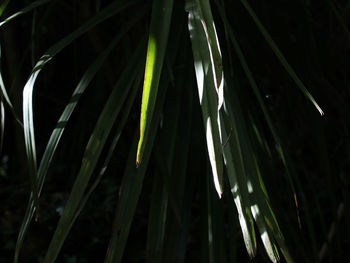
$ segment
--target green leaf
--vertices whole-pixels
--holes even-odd
[[[168,164],[168,177],[166,186],[169,192],[170,207],[167,222],[163,256],[163,263],[165,259],[170,263],[177,263],[185,261],[188,236],[188,232],[190,227],[190,210],[192,201],[189,192],[191,188],[193,192],[193,186],[187,178],[197,173],[188,170],[189,164],[193,163],[189,159],[189,154],[191,139],[190,135],[192,126],[192,107],[194,76],[191,70],[192,65],[187,62],[191,61],[188,56],[190,49],[190,45],[183,45],[183,43],[190,44],[181,38],[182,47],[178,56],[179,60],[176,65],[184,65],[186,66],[175,72],[175,85],[174,89],[169,89],[167,97],[170,101],[166,103],[164,115],[169,117],[164,120],[164,124],[160,132],[164,143],[156,144],[166,148],[162,151],[158,151],[158,158],[157,159],[159,167],[161,167],[161,162]],[[171,149],[171,154],[163,154]],[[195,170],[194,166],[190,165],[191,168]]]
[[[227,36],[231,41],[238,57],[245,74],[254,93],[270,130],[277,145],[277,148],[287,172],[286,175],[291,187],[293,193],[296,209],[298,209],[297,201],[296,192],[293,180],[291,174],[289,162],[286,162],[285,157],[285,150],[277,133],[275,128],[271,117],[266,107],[254,77],[250,69],[243,53],[240,47],[237,39],[227,19],[224,7],[222,4],[217,4],[220,12],[221,18],[223,19],[226,32],[228,36]],[[233,67],[232,63],[229,67]]]
[[[133,3],[133,1],[129,1],[128,3],[120,3],[118,1],[111,4],[104,9],[79,28],[47,50],[43,56],[39,59],[23,89],[23,119],[24,129],[25,145],[28,161],[29,173],[31,180],[34,205],[37,210],[38,196],[39,194],[37,178],[37,168],[35,140],[33,110],[33,91],[35,82],[38,75],[44,66],[58,53],[76,39],[96,25],[104,21]]]
[[[80,203],[79,207],[76,212],[70,226],[70,229],[81,212],[93,191],[95,190],[103,176],[112,157],[116,146],[119,140],[121,134],[127,122],[129,115],[131,109],[135,100],[137,93],[139,85],[141,82],[141,66],[139,70],[139,75],[136,79],[135,83],[135,87],[133,88],[128,96],[128,100],[126,104],[123,108],[123,115],[121,120],[116,131],[115,135],[109,148],[105,159],[101,169],[97,177],[85,195]]]
[[[163,115],[168,117],[162,121],[161,129],[158,132],[157,139],[159,142],[154,147],[153,151],[158,169],[153,180],[153,185],[150,213],[149,215],[147,241],[147,262],[162,262],[165,257],[164,251],[169,245],[164,239],[169,236],[164,234],[169,220],[175,219],[177,225],[181,225],[181,217],[179,209],[179,202],[177,202],[177,192],[174,191],[172,178],[175,170],[174,161],[180,157],[175,155],[176,141],[178,134],[178,127],[180,124],[180,114],[182,107],[182,97],[186,74],[179,74],[176,79],[173,88],[169,89],[167,93],[167,99],[164,108]],[[182,62],[186,59],[181,49],[178,55],[180,61]],[[172,43],[168,45],[175,51],[178,43],[174,44]],[[181,174],[176,174],[177,183],[180,178]],[[173,72],[167,71],[169,76],[173,75]],[[172,52],[173,56],[178,53]],[[172,63],[167,61],[169,66]]]
[[[17,12],[4,20],[0,22],[0,27],[17,17],[22,15],[26,13],[31,11],[37,7],[38,7],[51,1],[52,0],[37,0],[39,1],[35,1],[26,7],[21,10],[22,11]],[[8,0],[7,2],[6,0],[3,5],[0,8],[0,15],[3,10],[2,7],[7,5]]]
[[[208,0],[186,0],[186,11],[189,13],[188,18],[188,25],[192,46],[200,103],[202,108],[202,112],[206,134],[208,152],[212,170],[214,186],[220,198],[223,191],[223,174],[222,155],[220,131],[219,118],[219,111],[223,102],[223,85],[224,81],[223,77],[221,53],[213,19],[211,12],[210,5]]]
[[[81,79],[73,93],[69,102],[65,108],[58,121],[55,128],[52,133],[48,142],[41,161],[38,172],[39,197],[42,190],[46,175],[55,152],[67,124],[80,98],[103,64],[115,47],[130,29],[146,12],[140,12],[137,16],[133,17],[123,28],[116,38],[112,41],[106,49],[89,67]],[[34,213],[34,209],[33,196],[31,195],[25,215],[23,219],[16,246],[15,255],[15,262],[18,262],[19,253],[24,239],[24,237]]]
[[[296,73],[292,67],[288,62],[266,29],[262,24],[252,8],[251,7],[247,0],[240,0],[256,24],[261,33],[274,53],[282,65],[296,84],[301,91],[311,102],[314,105],[321,115],[324,115],[324,113],[313,97],[307,89]]]
[[[159,90],[159,97],[155,106],[155,113],[152,119],[150,129],[148,144],[149,147],[146,147],[143,157],[143,162],[136,168],[135,163],[134,154],[137,148],[137,137],[133,137],[135,138],[132,144],[120,190],[116,214],[113,225],[113,233],[110,240],[107,254],[105,259],[105,263],[117,263],[121,262],[127,239],[135,212],[136,206],[140,196],[143,181],[150,157],[152,148],[157,132],[164,102],[168,83],[164,82]]]
[[[143,46],[142,43],[135,53],[120,77],[118,82],[112,92],[97,122],[95,129],[91,135],[85,151],[80,170],[78,174],[59,222],[45,257],[44,263],[51,263],[55,262],[57,256],[69,232],[80,204],[83,199],[83,195],[94,170],[97,164],[100,155],[113,125],[122,107],[123,103],[127,96],[128,92],[132,86],[136,85],[135,81],[138,71],[134,69],[139,67],[137,62],[143,51]]]
[[[140,126],[140,136],[138,144],[136,162],[138,166],[141,162],[149,134],[149,129],[153,114],[157,96],[159,82],[162,70],[165,53],[167,45],[170,26],[173,6],[173,0],[154,0],[153,2],[151,22],[149,36],[147,54],[145,72],[141,109]]]
[[[222,115],[222,135],[224,143],[223,149],[224,159],[231,190],[238,213],[240,226],[242,231],[245,245],[250,258],[255,257],[257,246],[253,218],[250,210],[251,204],[248,191],[246,173],[243,160],[243,154],[241,149],[239,136],[238,132],[238,128],[234,119],[234,115],[231,109],[229,102],[225,102],[225,111]]]

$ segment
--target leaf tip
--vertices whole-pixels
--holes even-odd
[[[138,169],[142,161],[142,154],[140,148],[141,147],[138,147],[136,159],[136,166]]]

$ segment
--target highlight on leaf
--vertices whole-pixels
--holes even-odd
[[[0,194],[3,208],[0,214],[0,262],[87,262],[103,261],[107,263],[134,262],[243,262],[256,257],[255,261],[312,263],[329,261],[340,262],[347,258],[346,252],[348,236],[346,205],[349,198],[349,184],[346,179],[350,152],[348,116],[349,87],[348,70],[348,26],[350,4],[345,1],[327,0],[322,6],[314,1],[263,2],[216,0],[155,0],[15,1],[4,0],[0,4],[1,49],[0,56]],[[323,104],[330,116],[324,119],[312,107],[323,113],[318,103]],[[29,203],[22,202],[29,194]],[[299,89],[281,89],[295,86]]]

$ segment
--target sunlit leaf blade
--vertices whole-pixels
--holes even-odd
[[[256,222],[258,226],[261,238],[262,241],[268,256],[272,262],[277,263],[278,260],[279,262],[279,257],[277,249],[272,238],[271,237],[271,233],[267,227],[267,226],[264,220],[264,215],[260,212],[258,204],[254,204],[251,208],[252,213]]]
[[[163,83],[160,87],[158,97],[156,104],[156,110],[151,122],[148,145],[145,149],[142,162],[137,169],[135,162],[134,154],[137,148],[137,138],[135,137],[129,154],[127,164],[120,190],[116,213],[113,225],[113,233],[110,240],[106,257],[104,263],[117,263],[121,262],[126,243],[135,211],[140,195],[143,181],[146,171],[155,139],[158,127],[165,98],[167,83]]]
[[[265,187],[262,179],[260,169],[256,159],[257,151],[252,144],[253,143],[252,139],[254,135],[250,136],[247,126],[249,123],[245,121],[237,94],[234,89],[227,85],[225,101],[225,110],[222,114],[224,118],[226,113],[231,119],[230,126],[231,124],[231,135],[227,143],[227,144],[232,143],[235,138],[237,138],[234,144],[241,150],[241,158],[233,157],[233,162],[236,168],[239,165],[241,160],[243,172],[246,176],[240,181],[246,186],[243,188],[248,190],[250,205],[248,208],[251,212],[257,225],[266,251],[271,261],[276,263],[279,259],[279,255],[276,244],[277,241],[287,261],[291,263],[293,262],[285,245],[283,236],[279,228],[277,221],[271,208]],[[237,176],[239,179],[242,173],[238,173]],[[227,128],[222,130],[227,132]],[[227,147],[225,143],[224,150]],[[226,121],[223,125],[227,125]],[[222,134],[226,137],[226,134]]]
[[[52,0],[37,0],[39,1],[35,1],[21,10],[22,11],[17,12],[4,20],[0,22],[0,27],[10,21],[17,17],[22,15],[28,12],[29,12],[37,7],[38,7],[51,1]],[[6,7],[5,3],[9,1],[5,1],[3,5],[2,4],[1,8],[4,4]],[[0,14],[1,16],[1,11]]]
[[[293,262],[290,256],[280,229],[273,211],[272,211],[269,198],[262,179],[260,168],[257,162],[257,151],[252,144],[252,136],[247,135],[249,132],[244,122],[242,122],[241,131],[241,139],[244,144],[244,155],[246,156],[245,160],[247,169],[247,180],[248,190],[251,197],[251,211],[259,229],[260,235],[266,251],[271,261],[275,262],[279,261],[279,255],[276,243],[277,239],[280,247],[288,263],[292,263]]]
[[[49,167],[66,125],[70,118],[81,96],[101,67],[103,63],[110,54],[114,48],[124,36],[127,31],[135,24],[144,13],[145,12],[141,12],[128,22],[125,25],[119,35],[113,40],[102,54],[92,63],[83,76],[75,89],[69,102],[65,108],[58,121],[55,128],[52,133],[48,142],[38,170],[38,175],[39,197],[43,186],[46,175]],[[34,213],[33,198],[31,194],[27,209],[20,229],[15,252],[15,262],[18,262],[18,258],[25,234]]]
[[[217,4],[222,18],[224,20],[224,24],[228,37],[231,41],[244,71],[246,76],[259,104],[269,128],[277,145],[277,148],[281,157],[283,163],[287,171],[286,175],[289,182],[292,190],[297,211],[298,211],[296,192],[294,184],[289,166],[289,162],[286,162],[285,157],[285,152],[284,148],[274,126],[272,119],[266,107],[254,77],[250,69],[231,26],[230,26],[226,16],[225,10],[223,5]],[[233,65],[230,66],[233,67]]]
[[[277,248],[275,241],[278,244],[285,258],[288,263],[292,263],[294,262],[289,252],[282,233],[279,227],[277,220],[273,211],[271,207],[269,198],[263,182],[258,164],[256,162],[256,172],[255,176],[250,177],[251,188],[254,193],[254,204],[251,208],[253,214],[259,228],[260,234],[266,250],[269,256],[272,261],[279,260],[279,256]]]
[[[85,151],[80,170],[78,174],[63,212],[45,257],[44,263],[51,263],[55,262],[56,258],[71,227],[77,211],[82,200],[89,181],[96,166],[100,155],[104,147],[106,140],[127,96],[128,92],[133,85],[135,85],[135,80],[138,72],[134,69],[138,67],[136,62],[143,53],[143,45],[141,45],[135,53],[120,77],[118,82],[112,92],[97,122],[94,130],[90,137],[88,144]]]
[[[36,150],[34,134],[33,104],[32,106],[33,101],[32,96],[32,86],[28,88],[23,90],[23,121],[24,129],[25,145],[26,153],[28,161],[28,172],[30,177],[32,192],[33,200],[33,204],[36,211],[38,214],[38,202],[39,194],[37,178],[37,169]],[[32,83],[33,79],[31,77],[28,83]]]
[[[198,20],[199,18],[205,36],[206,42],[206,46],[208,46],[212,72],[213,75],[215,88],[218,95],[218,108],[220,109],[223,102],[223,89],[224,81],[222,65],[222,60],[220,47],[217,35],[214,21],[212,15],[209,0],[186,0],[186,10],[194,15],[195,19]]]
[[[251,258],[255,257],[257,246],[253,220],[250,208],[250,203],[248,190],[247,186],[244,166],[238,138],[237,128],[233,119],[233,115],[227,102],[225,102],[227,107],[226,109],[231,121],[231,129],[227,128],[230,123],[228,120],[222,122],[222,134],[224,143],[223,148],[224,159],[231,190],[237,210],[239,218],[239,221],[243,235],[244,242],[248,253]],[[222,119],[229,118],[224,116]]]
[[[324,113],[313,97],[307,89],[296,73],[292,67],[288,62],[270,35],[257,16],[254,11],[251,7],[247,0],[241,0],[242,3],[256,24],[261,33],[278,59],[282,65],[296,84],[298,87],[302,92],[311,102],[314,105],[321,115],[324,115]]]
[[[58,53],[73,41],[97,24],[100,23],[130,5],[133,1],[125,3],[114,2],[100,12],[79,28],[47,50],[43,56],[39,59],[23,89],[23,119],[25,143],[26,152],[28,160],[28,167],[31,180],[34,205],[37,208],[38,196],[37,167],[35,141],[33,112],[33,90],[36,79],[42,68]]]
[[[149,129],[153,114],[157,96],[159,82],[162,70],[165,53],[167,45],[170,26],[173,6],[173,0],[154,0],[153,2],[151,22],[148,43],[148,44],[143,91],[142,99],[140,123],[140,135],[137,152],[136,162],[137,166],[141,163],[144,150],[147,143],[147,138],[149,134]]]
[[[220,198],[221,197],[223,180],[222,176],[223,172],[222,155],[219,118],[219,113],[223,100],[223,75],[221,54],[209,3],[209,1],[205,0],[201,1],[197,0],[186,0],[186,11],[189,13],[188,18],[188,25],[192,46],[200,103],[201,104],[208,149],[209,157],[211,164],[215,188]]]

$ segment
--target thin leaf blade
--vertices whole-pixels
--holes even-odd
[[[153,114],[157,96],[159,82],[162,70],[163,64],[168,38],[170,26],[172,10],[173,8],[173,0],[168,0],[164,1],[160,0],[155,0],[153,3],[152,14],[149,37],[148,44],[143,91],[142,99],[140,123],[140,136],[137,149],[136,165],[140,165],[149,134],[149,129]]]
[[[325,115],[323,111],[316,101],[312,95],[305,86],[285,57],[276,44],[268,32],[259,19],[254,11],[251,7],[247,0],[240,0],[256,24],[261,33],[280,62],[301,91],[305,96],[315,107],[319,112],[321,115]]]
[[[223,77],[221,53],[213,19],[211,13],[209,1],[186,0],[186,11],[189,13],[188,18],[188,25],[192,46],[199,96],[206,133],[207,145],[212,170],[214,186],[220,198],[223,191],[223,172],[222,155],[219,116],[219,111],[223,102]]]

